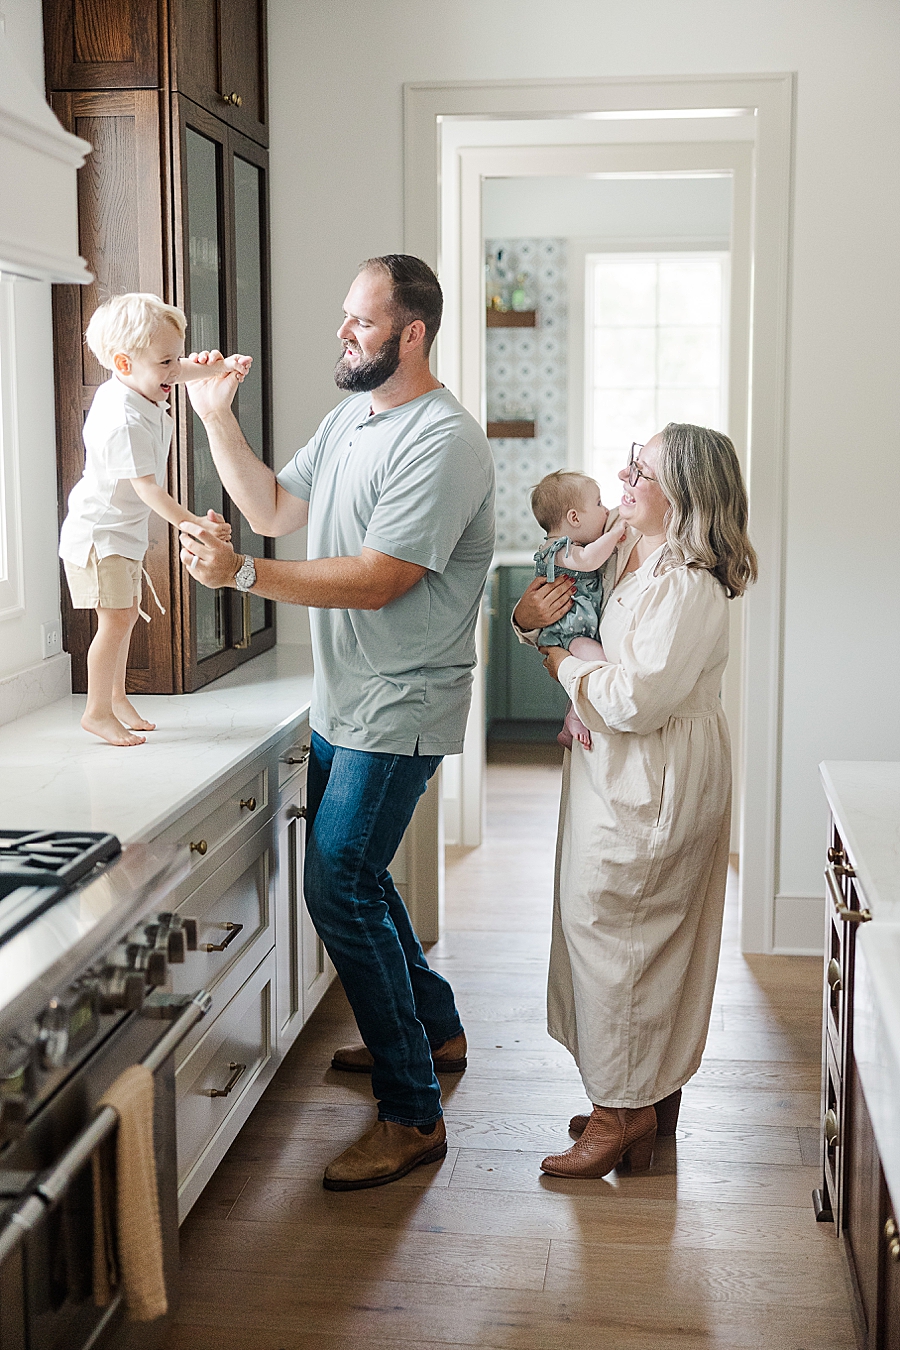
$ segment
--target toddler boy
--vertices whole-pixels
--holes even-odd
[[[244,380],[252,358],[236,355],[205,366],[183,358],[186,315],[149,293],[129,293],[109,300],[94,312],[85,335],[89,348],[112,376],[96,392],[82,431],[86,452],[84,474],[70,494],[59,546],[74,609],[95,608],[98,628],[87,654],[88,692],[82,727],[115,746],[143,744],[147,737],[133,733],[156,729],[135,710],[126,695],[125,678],[131,634],[140,610],[144,556],[148,546],[148,521],[152,510],[174,525],[189,519],[227,540],[231,527],[213,511],[200,518],[178,503],[165,489],[167,460],[174,426],[166,402],[174,383],[220,376]]]

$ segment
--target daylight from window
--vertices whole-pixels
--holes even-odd
[[[586,260],[586,366],[585,449],[586,468],[598,481],[609,505],[619,500],[618,470],[623,467],[632,441],[644,442],[669,421],[690,422],[725,430],[726,411],[728,254],[605,254],[589,254]]]

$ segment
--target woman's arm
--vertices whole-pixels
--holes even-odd
[[[558,679],[571,698],[578,716],[591,730],[646,734],[662,727],[671,715],[685,702],[719,646],[724,660],[727,650],[727,600],[723,587],[706,571],[682,567],[671,570],[654,580],[637,602],[634,625],[622,638],[618,661],[597,667],[569,656],[557,662]]]

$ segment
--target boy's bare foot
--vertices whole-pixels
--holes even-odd
[[[152,731],[156,729],[156,724],[145,720],[127,699],[113,703],[113,712],[115,717],[127,728],[133,731]]]
[[[147,737],[135,735],[124,727],[111,712],[108,716],[90,717],[85,713],[81,720],[81,725],[83,729],[116,746],[131,746],[145,743]]]
[[[571,706],[566,714],[564,726],[570,737],[570,746],[573,739],[579,741],[586,749],[590,749],[592,745],[591,733],[574,711]]]

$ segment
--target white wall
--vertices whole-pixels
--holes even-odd
[[[482,200],[484,238],[532,236],[658,239],[689,240],[696,238],[729,240],[731,220],[731,181],[729,176],[682,178],[645,178],[602,180],[586,178],[491,178],[484,181]]]
[[[337,7],[306,0],[270,0],[273,223],[276,366],[276,438],[281,456],[307,436],[336,397],[331,378],[341,302],[358,261],[402,246],[402,85],[414,81],[797,71],[797,101],[788,463],[787,549],[779,892],[798,897],[798,916],[819,895],[825,811],[815,766],[821,758],[900,758],[900,719],[895,692],[900,661],[897,387],[900,314],[900,261],[894,232],[900,204],[900,80],[900,7],[887,0],[642,0],[450,0],[424,9],[419,0]],[[846,493],[849,464],[856,470],[852,495]]]
[[[56,457],[50,284],[22,280],[15,285],[17,396],[16,418],[19,430],[19,460],[25,588],[25,615],[0,622],[0,722],[58,696],[69,688],[67,656],[42,661],[41,624],[59,619],[59,588]],[[44,89],[41,0],[1,0],[0,17],[8,43],[38,89]]]

